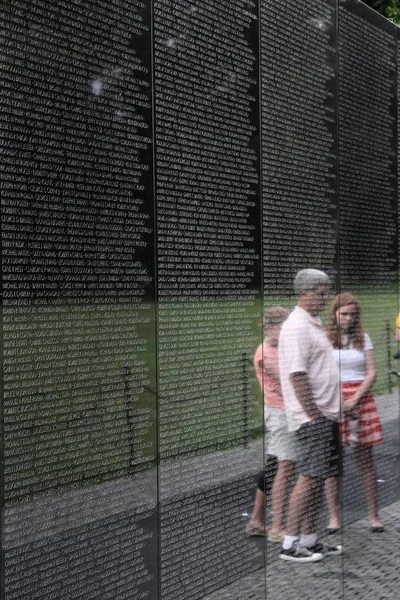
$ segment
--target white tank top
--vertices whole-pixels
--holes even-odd
[[[357,382],[362,381],[365,377],[366,372],[365,361],[365,351],[371,350],[374,348],[370,338],[367,334],[364,334],[364,347],[363,351],[352,349],[333,349],[333,355],[337,364],[338,364],[341,382]]]

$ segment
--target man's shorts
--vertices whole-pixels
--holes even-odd
[[[277,457],[279,461],[285,460],[296,461],[297,457],[296,446],[296,437],[294,433],[288,431],[285,411],[281,409],[266,407],[264,411],[267,436],[267,454],[272,455]]]
[[[297,461],[296,468],[298,475],[310,477],[318,477],[324,479],[334,476],[340,476],[340,451],[339,424],[327,418],[321,413],[315,421],[305,423],[295,432],[296,436],[298,456]]]

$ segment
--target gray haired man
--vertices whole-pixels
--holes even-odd
[[[294,282],[294,288],[298,298],[297,305],[282,326],[279,343],[280,378],[289,431],[295,431],[297,447],[297,472],[299,476],[290,498],[288,511],[286,531],[280,558],[295,562],[313,562],[321,560],[324,556],[342,554],[341,546],[326,547],[317,542],[317,522],[321,506],[324,479],[339,475],[339,432],[340,396],[338,368],[333,357],[332,349],[323,329],[319,316],[329,300],[330,281],[328,275],[321,271],[313,269],[305,269],[297,273]]]

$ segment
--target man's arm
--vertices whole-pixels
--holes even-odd
[[[320,412],[315,405],[307,372],[298,372],[290,375],[290,381],[293,387],[297,399],[308,417],[313,421],[319,416]]]

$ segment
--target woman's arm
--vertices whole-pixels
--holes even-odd
[[[355,393],[345,403],[344,407],[346,412],[355,409],[366,393],[370,390],[376,379],[376,366],[375,362],[374,351],[371,349],[364,352],[365,357],[365,361],[366,371],[365,377],[361,384]]]

